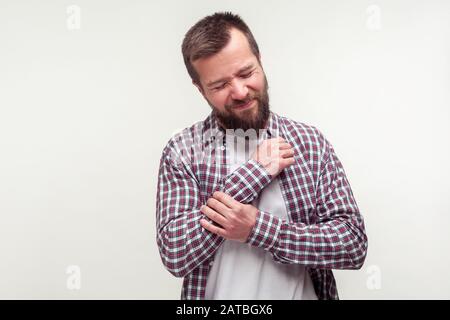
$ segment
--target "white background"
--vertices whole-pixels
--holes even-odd
[[[173,133],[206,117],[211,110],[191,83],[183,63],[180,48],[184,34],[197,20],[216,11],[230,10],[241,15],[251,28],[259,44],[270,87],[272,111],[318,127],[332,143],[343,164],[365,221],[369,240],[368,256],[361,271],[335,271],[341,299],[450,298],[450,187],[450,114],[450,1],[444,1],[178,1],[0,1],[0,299],[179,299],[181,280],[173,277],[162,265],[155,241],[155,206],[157,174],[162,148]],[[66,269],[71,265],[79,266],[81,286],[78,290],[66,285],[74,278]]]

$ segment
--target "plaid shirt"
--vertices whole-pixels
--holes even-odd
[[[281,136],[295,148],[295,164],[284,169],[279,175],[280,185],[288,213],[288,221],[260,210],[255,225],[247,241],[251,245],[268,251],[276,262],[284,264],[300,264],[306,267],[312,279],[318,299],[339,299],[334,277],[331,269],[358,269],[362,267],[367,251],[367,240],[364,224],[342,165],[335,153],[332,146],[317,128],[282,117],[271,111],[267,129],[269,136]],[[215,252],[223,242],[223,238],[204,229],[198,221],[202,218],[208,219],[199,209],[215,191],[223,191],[242,203],[251,203],[273,178],[256,160],[249,160],[229,174],[226,156],[225,132],[218,124],[212,112],[205,120],[197,123],[172,137],[163,151],[160,164],[156,207],[157,215],[157,242],[162,260],[166,268],[177,277],[184,277],[181,299],[204,299],[208,274],[214,261]]]

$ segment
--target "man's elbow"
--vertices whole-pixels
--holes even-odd
[[[178,278],[183,278],[189,273],[185,270],[181,269],[177,269],[169,268],[166,266],[166,269],[174,276]]]
[[[361,257],[358,257],[353,260],[353,267],[352,269],[356,270],[360,270],[364,264],[365,258],[365,256]]]
[[[162,237],[157,239],[157,242],[161,259],[164,266],[172,275],[178,278],[182,278],[186,276],[189,272],[186,264],[180,257],[181,252],[163,241],[164,237]]]
[[[178,278],[184,278],[189,272],[188,268],[183,264],[178,263],[180,262],[174,263],[173,261],[166,259],[162,257],[161,256],[164,267],[174,276]]]
[[[367,254],[367,247],[368,249],[367,239],[364,239],[356,248],[356,249],[350,254],[352,263],[352,267],[351,269],[357,270],[361,269],[364,264]]]

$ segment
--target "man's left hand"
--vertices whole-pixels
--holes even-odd
[[[246,242],[256,222],[256,218],[259,211],[257,208],[249,204],[242,204],[230,196],[220,191],[216,191],[211,198],[208,199],[206,204],[200,208],[201,212],[205,214],[209,218],[221,226],[215,226],[204,219],[200,219],[200,224],[207,230],[229,240],[234,240],[242,242]]]

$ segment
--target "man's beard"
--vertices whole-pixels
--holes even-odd
[[[245,132],[249,129],[255,129],[258,133],[260,129],[264,129],[270,114],[268,88],[268,84],[267,79],[264,75],[264,89],[260,92],[249,93],[244,100],[233,100],[232,105],[225,105],[225,112],[222,112],[208,102],[212,108],[214,116],[218,119],[220,125],[224,127],[224,129],[235,129],[233,130],[241,129]],[[246,110],[235,112],[234,107],[246,103],[254,99],[256,100],[256,115],[254,108]]]

